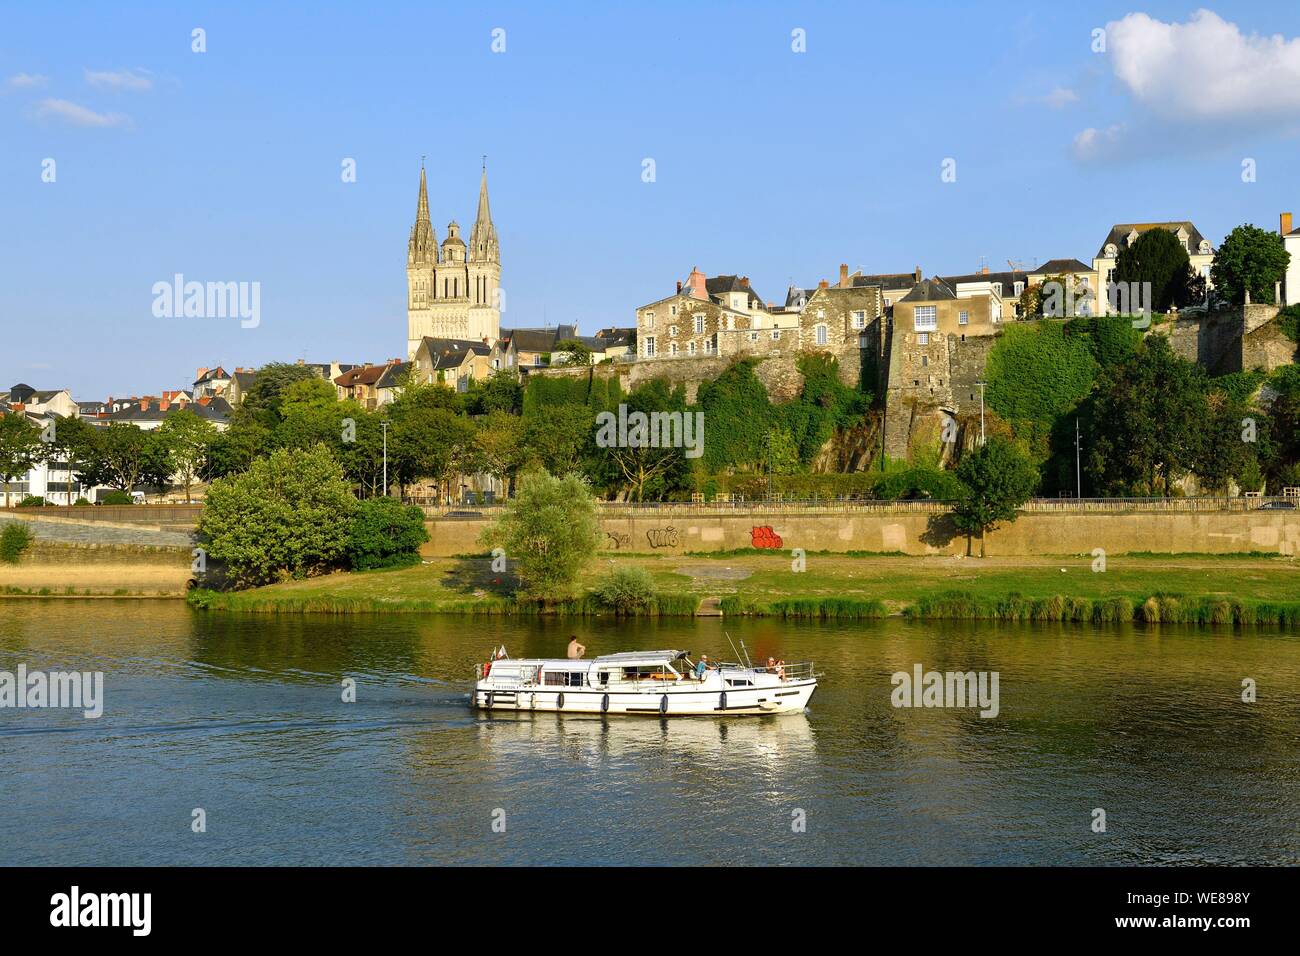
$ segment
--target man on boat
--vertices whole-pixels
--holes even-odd
[[[700,659],[695,666],[695,671],[694,675],[697,680],[703,680],[707,670],[709,669],[707,654],[702,654]]]
[[[567,658],[574,660],[581,659],[585,653],[586,647],[578,642],[576,635],[572,635],[567,650]]]

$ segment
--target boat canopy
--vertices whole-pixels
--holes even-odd
[[[606,665],[627,666],[644,666],[671,662],[685,657],[688,652],[676,650],[661,650],[657,651],[645,651],[623,652],[598,656],[592,659],[592,663],[598,666]]]

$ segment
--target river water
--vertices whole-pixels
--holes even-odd
[[[176,601],[0,601],[0,669],[103,671],[104,715],[94,720],[68,710],[0,709],[0,864],[441,864],[446,863],[987,864],[1300,863],[1300,639],[1286,634],[888,621],[841,625],[728,620],[724,627],[754,655],[816,661],[824,679],[805,716],[675,719],[475,714],[465,706],[472,668],[498,643],[515,656],[560,656],[571,632],[594,654],[669,646],[729,658],[721,620],[657,623],[510,621],[415,615],[287,618],[199,614]],[[1000,713],[984,719],[976,709],[893,707],[891,675],[918,665],[937,671],[997,671]],[[1241,701],[1244,679],[1256,681],[1257,702]],[[342,700],[345,677],[356,680],[356,702]]]

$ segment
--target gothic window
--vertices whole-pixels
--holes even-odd
[[[818,325],[816,328],[816,344],[821,345],[826,345],[828,341],[827,327],[824,325]]]

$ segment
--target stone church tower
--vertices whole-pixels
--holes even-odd
[[[467,246],[460,234],[460,227],[454,220],[448,224],[446,237],[439,246],[430,218],[425,170],[421,167],[416,220],[408,241],[408,361],[413,359],[423,337],[495,341],[500,334],[500,258],[498,238],[490,216],[485,165],[482,173],[476,218]]]

